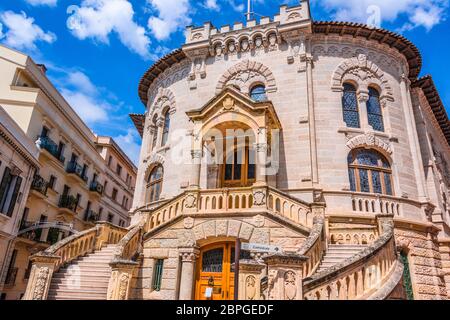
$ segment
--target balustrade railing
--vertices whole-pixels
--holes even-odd
[[[94,181],[90,184],[90,191],[98,193],[100,195],[102,195],[104,190],[104,186],[99,183],[100,182]]]
[[[60,197],[59,206],[61,208],[63,208],[68,209],[74,212],[76,211],[78,199],[73,196],[69,195],[63,195]]]
[[[325,246],[324,229],[325,225],[324,221],[324,217],[319,216],[314,219],[313,227],[309,236],[298,252],[299,254],[307,257],[308,258],[307,262],[303,266],[303,274],[307,277],[311,276],[317,269],[322,261],[323,255],[326,249]]]
[[[74,174],[79,177],[84,181],[86,182],[88,181],[88,177],[86,175],[82,166],[75,162],[71,161],[68,165],[66,169],[66,172],[70,174]]]
[[[37,191],[42,194],[42,195],[47,196],[48,184],[40,175],[35,175],[32,182],[31,187],[31,189]]]
[[[168,201],[164,201],[161,205],[153,208],[144,207],[137,210],[137,212],[149,214],[145,230],[149,231],[159,226],[170,221],[188,210],[192,213],[198,214],[233,213],[259,210],[263,210],[309,228],[312,227],[312,218],[311,209],[308,204],[272,188],[268,187],[256,188],[209,189],[192,191],[187,191]]]
[[[396,266],[397,260],[393,232],[393,228],[387,228],[381,237],[375,241],[373,245],[366,248],[356,255],[335,266],[304,280],[304,297],[308,300],[354,300],[365,299],[381,288],[391,276]]]
[[[65,159],[59,152],[58,146],[53,140],[48,137],[38,137],[38,141],[40,141],[40,148],[44,149],[47,151],[58,160],[64,165]]]

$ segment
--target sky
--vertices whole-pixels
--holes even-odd
[[[208,20],[218,27],[243,20],[248,0],[0,0],[0,43],[30,55],[36,63],[44,63],[48,69],[47,75],[85,122],[98,134],[112,136],[136,164],[138,159],[141,140],[129,117],[128,113],[143,113],[145,109],[138,96],[137,89],[139,80],[146,70],[159,58],[182,45],[184,41],[184,31],[186,25],[201,25]],[[333,20],[358,22],[374,24],[401,34],[413,42],[421,52],[424,59],[421,75],[432,74],[445,106],[450,109],[450,58],[450,41],[449,0],[311,0],[313,20]],[[253,11],[262,16],[272,16],[279,11],[278,6],[282,4],[295,5],[300,0],[253,0]]]

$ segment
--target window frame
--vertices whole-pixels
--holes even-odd
[[[376,87],[370,86],[368,88],[368,99],[366,102],[367,117],[368,125],[372,127],[375,131],[381,132],[385,132],[386,128],[385,127],[383,112],[381,104],[381,96],[380,89],[379,91]],[[369,112],[369,104],[374,97],[375,97],[377,102],[377,106],[379,110],[379,114]],[[371,117],[369,116],[375,116],[380,118],[381,128],[375,128],[373,125],[373,121],[371,121]],[[374,96],[373,92],[377,93]]]
[[[171,119],[170,108],[167,108],[167,109],[164,114],[164,121],[162,130],[162,134],[161,145],[162,147],[167,145],[169,136],[171,123]]]
[[[348,165],[349,179],[350,180],[350,170],[353,169],[353,174],[355,190],[350,190],[353,192],[357,192],[375,194],[390,196],[395,196],[393,176],[393,172],[391,164],[387,158],[381,153],[373,149],[356,148],[358,149],[351,150],[349,154],[348,160],[351,155],[352,162],[348,161]],[[363,165],[358,163],[358,159],[357,156],[359,151],[367,151],[377,155],[378,159],[378,166]],[[367,170],[367,178],[369,186],[369,191],[362,191],[361,187],[360,170]],[[378,172],[380,180],[381,188],[381,193],[375,192],[373,184],[373,172]],[[387,193],[387,185],[385,179],[387,173],[390,180],[390,184],[391,194]],[[385,168],[382,163],[380,164],[383,160],[389,164],[389,168]],[[350,186],[353,182],[350,181]]]
[[[267,90],[265,85],[260,83],[256,84],[255,84],[250,88],[249,93],[249,95],[251,99],[257,102],[263,102],[268,101]],[[258,89],[260,88],[264,89],[262,93],[254,93],[254,91]],[[260,98],[259,97],[259,96],[263,98],[262,99]]]
[[[146,181],[146,196],[148,200],[149,203],[155,202],[160,200],[160,196],[161,196],[164,178],[164,168],[161,164],[157,164],[152,168]],[[161,169],[161,177],[157,179],[152,181],[152,176],[160,167]],[[159,184],[159,190],[155,187]],[[154,190],[155,192],[151,192]]]
[[[345,82],[343,85],[342,97],[341,101],[342,100],[341,104],[342,110],[343,120],[346,125],[347,128],[351,128],[360,129],[361,127],[361,123],[360,108],[357,93],[357,86],[350,82]],[[352,110],[348,107],[348,104],[346,103],[346,99],[345,95],[348,93],[353,93],[354,95],[355,102],[356,106],[356,111]],[[352,113],[356,113],[357,117],[357,126],[351,126],[347,121],[347,114],[351,112]],[[350,89],[345,87],[351,87],[350,86],[355,90],[347,90]]]
[[[164,267],[164,260],[166,259],[156,259],[155,258],[154,263],[152,282],[152,291],[157,291],[158,293],[161,289],[162,282],[162,278]]]

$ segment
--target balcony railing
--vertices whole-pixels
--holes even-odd
[[[47,196],[48,184],[40,175],[35,175],[32,182],[31,189],[37,191],[45,196]]]
[[[62,163],[64,164],[65,160],[65,159],[60,153],[58,149],[58,145],[51,139],[48,137],[41,137],[37,138],[40,140],[40,146],[41,148],[46,150]]]
[[[76,210],[77,204],[77,200],[74,196],[68,195],[63,195],[60,197],[59,206],[61,208],[63,208],[68,209],[75,212]]]
[[[14,285],[16,280],[18,269],[19,268],[15,267],[10,269],[9,269],[7,274],[6,277],[5,281],[5,285],[12,286]]]
[[[83,181],[87,182],[88,179],[87,176],[86,176],[82,166],[75,162],[70,162],[67,167],[66,172],[72,174],[74,174],[81,178]]]
[[[95,192],[101,195],[102,195],[104,190],[104,186],[99,183],[100,182],[94,181],[93,181],[90,186],[90,191]]]
[[[92,210],[88,210],[85,214],[85,221],[92,222],[98,222],[100,219],[100,215]]]

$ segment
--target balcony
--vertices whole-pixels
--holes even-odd
[[[48,184],[40,175],[35,175],[32,182],[31,187],[32,190],[36,191],[41,195],[45,197],[47,196]]]
[[[16,280],[18,269],[19,268],[15,267],[10,269],[9,269],[6,276],[5,283],[6,286],[14,286]]]
[[[101,196],[102,195],[104,190],[104,186],[99,183],[100,182],[94,181],[93,181],[90,186],[90,191],[96,193]]]
[[[86,183],[87,183],[88,179],[88,178],[85,173],[82,166],[75,162],[70,162],[67,167],[66,170],[67,173],[72,174],[76,176]]]
[[[58,145],[51,139],[48,137],[38,137],[38,140],[40,140],[40,148],[44,149],[63,164],[65,163],[65,159],[60,153],[58,149]]]
[[[43,223],[37,222],[23,221],[20,226],[18,236],[22,238],[41,243],[44,243],[52,245],[59,241],[59,234],[64,232],[58,224],[59,223]],[[46,239],[41,239],[43,231],[45,231],[48,230],[48,233]]]
[[[88,210],[85,214],[84,220],[88,222],[90,222],[94,223],[99,221],[100,219],[100,215],[92,210]]]
[[[73,212],[74,213],[76,213],[77,203],[77,198],[71,195],[62,195],[60,198],[59,204],[59,208],[66,209]]]

